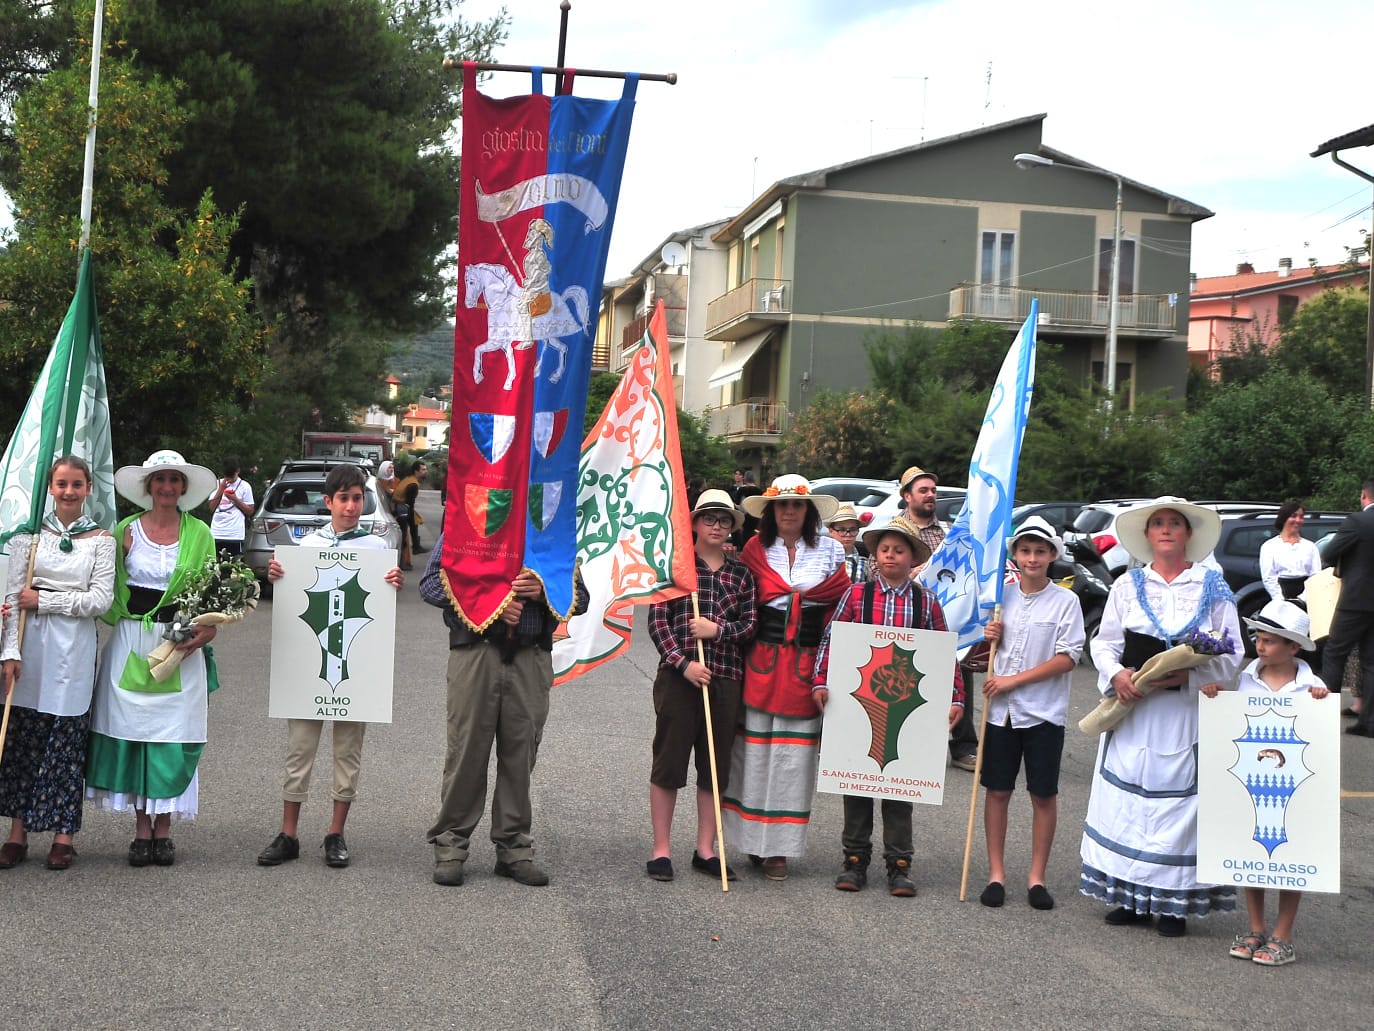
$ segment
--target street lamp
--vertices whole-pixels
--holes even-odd
[[[1118,175],[1101,169],[1069,164],[1058,164],[1053,160],[1034,153],[1018,153],[1012,159],[1018,168],[1026,170],[1042,167],[1061,168],[1109,178],[1115,182],[1116,190],[1112,259],[1109,292],[1109,314],[1106,344],[1105,371],[1105,388],[1109,398],[1113,398],[1116,391],[1116,377],[1121,248],[1123,193],[1122,178]]]

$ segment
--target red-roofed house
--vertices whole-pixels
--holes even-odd
[[[422,407],[417,404],[410,404],[402,419],[402,440],[400,447],[407,450],[426,450],[446,445],[451,413],[435,408]]]
[[[1192,282],[1189,309],[1188,355],[1191,366],[1214,370],[1214,363],[1251,339],[1261,339],[1268,348],[1277,344],[1279,333],[1301,305],[1328,288],[1356,287],[1369,282],[1369,266],[1334,265],[1294,268],[1290,259],[1282,259],[1278,271],[1257,272],[1250,264],[1239,265],[1235,275],[1199,278]]]

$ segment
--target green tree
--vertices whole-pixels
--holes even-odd
[[[141,461],[150,451],[169,445],[218,466],[227,429],[257,385],[264,366],[263,332],[250,307],[249,290],[234,277],[228,249],[238,221],[217,208],[207,191],[190,211],[180,211],[164,202],[165,158],[173,151],[183,118],[172,86],[115,57],[103,63],[99,138],[102,169],[97,179],[91,240],[117,462]],[[20,158],[9,186],[17,208],[13,242],[0,260],[0,296],[11,303],[0,307],[0,353],[7,375],[0,379],[0,424],[13,427],[70,301],[75,284],[88,71],[82,64],[53,72],[26,91],[15,107],[14,127]]]
[[[897,402],[883,393],[835,392],[821,389],[803,412],[794,418],[784,438],[778,462],[779,468],[798,472],[810,478],[839,475],[891,478],[896,459],[883,432],[875,432],[875,427],[889,426],[898,410]]]
[[[1301,305],[1281,333],[1279,346],[1273,357],[1280,366],[1293,373],[1304,373],[1325,384],[1334,396],[1340,398],[1360,397],[1363,393],[1369,306],[1369,296],[1366,288],[1324,289],[1318,296]]]
[[[685,481],[689,484],[699,478],[709,486],[723,486],[731,483],[734,464],[732,454],[724,439],[710,434],[707,419],[679,409],[677,413],[680,446]]]
[[[1275,371],[1252,383],[1220,387],[1204,407],[1181,420],[1164,450],[1159,473],[1159,488],[1170,493],[1195,498],[1233,498],[1263,500],[1310,497],[1317,492],[1324,468],[1329,479],[1348,427],[1357,413],[1349,401],[1335,397],[1324,383],[1308,374]]]
[[[0,182],[15,174],[19,151],[11,126],[14,101],[22,91],[55,64],[68,63],[77,40],[75,21],[69,5],[53,3],[49,0],[7,0],[0,8]]]

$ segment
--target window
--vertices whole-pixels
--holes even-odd
[[[1135,274],[1136,244],[1134,240],[1123,238],[1121,244],[1119,295],[1123,298],[1135,293]],[[1110,290],[1112,255],[1112,238],[1107,237],[1099,239],[1098,283],[1097,292],[1105,297],[1110,295]]]
[[[1278,295],[1277,316],[1279,328],[1286,327],[1295,315],[1299,305],[1299,298],[1294,295]]]
[[[1125,390],[1129,393],[1132,367],[1130,363],[1118,361],[1116,365],[1116,387],[1118,391]],[[1093,384],[1105,386],[1104,379],[1105,362],[1095,359],[1091,364],[1091,375]]]
[[[1014,232],[994,231],[982,232],[979,283],[987,285],[1009,286],[1013,285],[1015,237]]]
[[[1011,317],[1015,315],[1012,291],[1015,266],[1015,233],[1007,231],[987,230],[982,232],[976,314],[985,317]]]

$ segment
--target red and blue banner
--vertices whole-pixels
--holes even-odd
[[[550,610],[563,619],[571,612],[577,541],[576,509],[578,465],[600,293],[632,117],[637,77],[630,76],[619,101],[571,97],[572,75],[564,77],[564,95],[542,96],[542,70],[533,71],[533,95],[494,100],[476,91],[476,66],[465,62],[458,260],[460,277],[455,323],[455,365],[443,569],[456,612],[474,629],[486,629],[511,600],[510,584],[523,567],[541,578]]]

